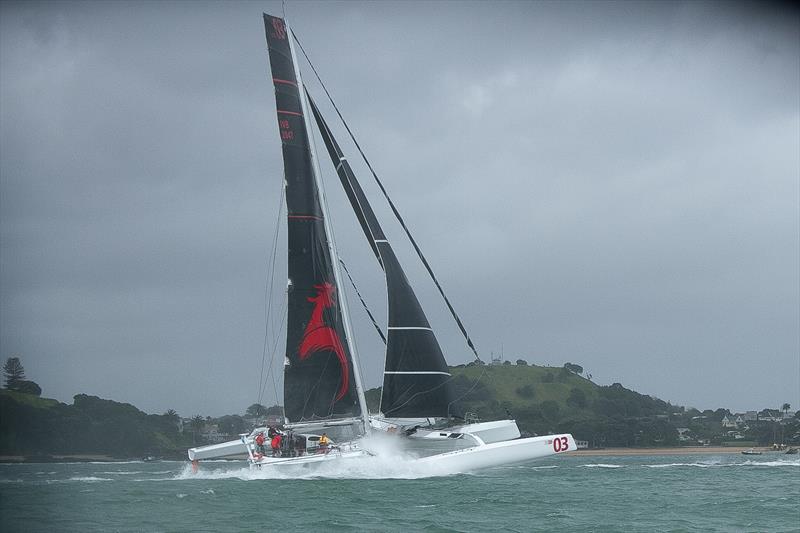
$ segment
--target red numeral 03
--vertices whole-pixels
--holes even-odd
[[[569,447],[568,438],[566,437],[558,437],[554,439],[553,444],[554,451],[557,453],[560,452],[567,451]]]

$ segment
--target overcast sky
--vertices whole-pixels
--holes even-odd
[[[482,354],[559,366],[568,361],[581,364],[598,384],[617,383],[680,405],[740,410],[800,404],[800,14],[783,4],[456,2],[426,3],[287,2],[287,16],[426,254]],[[69,402],[79,392],[129,402],[151,413],[173,408],[182,415],[240,413],[258,399],[261,361],[270,361],[274,337],[265,342],[265,304],[283,168],[261,13],[281,14],[280,3],[2,2],[0,14],[0,358],[18,356],[45,396]],[[339,250],[381,324],[386,320],[384,282],[323,150],[323,170]],[[365,171],[354,166],[418,292],[451,365],[470,361],[470,353]],[[368,387],[380,384],[383,347],[356,300],[350,296],[362,367]],[[279,228],[271,322],[277,330],[286,277],[285,228]],[[305,78],[352,161],[356,154],[306,66]],[[278,338],[273,367],[280,374],[284,341]],[[270,377],[263,404],[276,402]]]

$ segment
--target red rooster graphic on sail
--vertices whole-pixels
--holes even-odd
[[[341,383],[335,401],[341,400],[349,388],[349,367],[344,348],[335,330],[323,323],[323,314],[324,310],[335,306],[335,286],[327,281],[314,287],[317,291],[317,295],[307,300],[315,304],[309,321],[306,327],[299,349],[299,360],[305,360],[316,352],[330,351],[335,353],[340,364],[341,370]]]

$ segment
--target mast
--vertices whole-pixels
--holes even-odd
[[[349,309],[342,279],[340,264],[334,236],[329,219],[323,181],[321,175],[309,113],[309,106],[294,45],[293,33],[287,19],[283,18],[288,36],[288,43],[298,89],[303,118],[307,132],[310,151],[312,175],[317,188],[328,246],[332,261],[333,272],[338,293],[345,330],[346,341],[353,359],[353,373],[356,384],[356,389],[365,433],[369,431],[369,416],[360,369],[359,359],[350,320]]]

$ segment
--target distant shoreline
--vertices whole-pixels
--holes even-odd
[[[141,457],[131,457],[127,458],[98,454],[51,455],[0,455],[0,464],[5,463],[70,463],[107,462],[109,463],[139,461],[145,462],[146,460]],[[178,456],[158,458],[165,460],[180,460]]]
[[[567,455],[582,456],[647,456],[670,455],[721,454],[739,454],[750,447],[702,446],[696,447],[631,448],[618,448],[584,449],[568,452]],[[123,458],[97,454],[76,454],[69,455],[0,455],[0,463],[56,463],[79,462],[106,462],[110,463],[143,460],[142,458]],[[765,453],[774,451],[768,447],[757,447],[753,450]],[[183,460],[179,457],[165,457],[164,460]]]
[[[567,453],[578,456],[644,456],[667,455],[684,455],[707,454],[740,454],[743,450],[750,449],[745,447],[709,446],[698,446],[696,447],[675,447],[653,448],[615,448],[593,449],[582,449]],[[754,450],[762,452],[766,452],[773,451],[769,447],[755,447]]]

